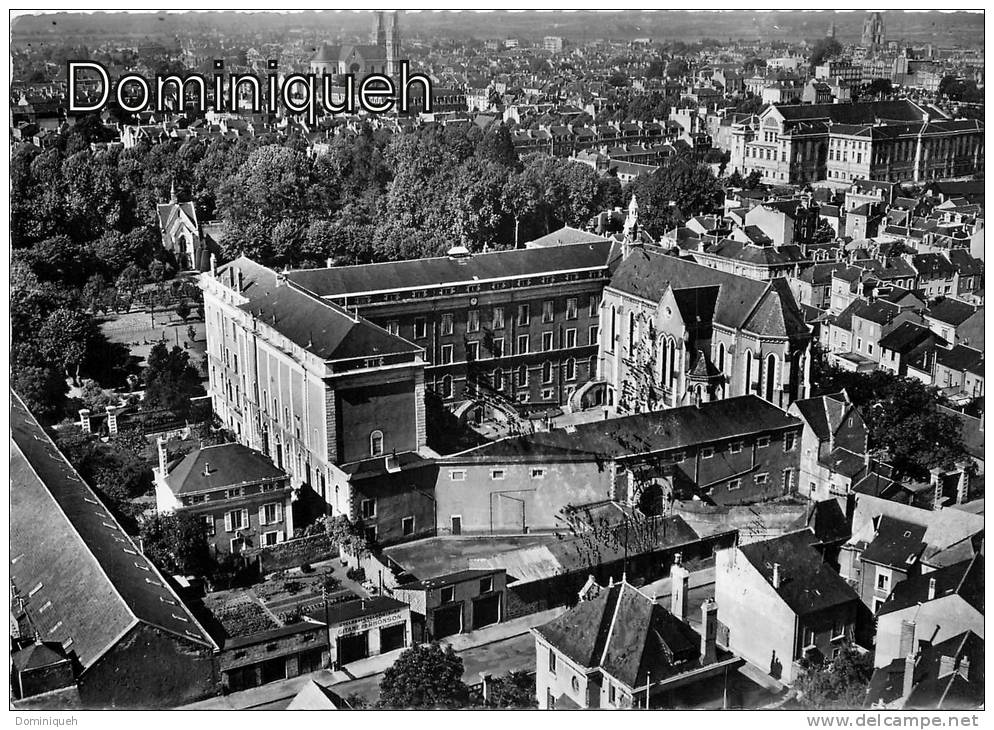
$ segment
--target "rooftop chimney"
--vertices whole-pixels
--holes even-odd
[[[717,605],[714,599],[709,598],[701,605],[701,653],[700,660],[702,665],[713,663],[717,658],[716,642],[717,638]]]
[[[914,681],[915,659],[913,654],[910,653],[905,656],[905,666],[902,691],[902,699],[906,701],[909,698],[914,686]]]
[[[929,579],[928,590],[928,600],[930,601],[935,598],[936,588],[936,581],[934,577]]]
[[[671,613],[683,622],[687,619],[687,611],[689,580],[689,572],[682,566],[682,557],[680,553],[676,553],[674,557],[674,563],[670,570],[671,586]]]
[[[208,476],[211,474],[211,470],[209,462],[205,462],[204,470],[203,472],[203,476]]]
[[[916,624],[912,621],[904,620],[901,625],[899,647],[899,656],[906,656],[913,654]]]
[[[216,277],[217,271],[217,259],[216,254],[212,253],[210,255],[210,271],[211,275]]]
[[[156,441],[157,445],[158,465],[160,473],[165,477],[168,458],[167,455],[166,440],[160,436]]]
[[[773,571],[772,582],[774,588],[779,589],[781,582],[780,563],[774,563],[772,567],[773,567]]]

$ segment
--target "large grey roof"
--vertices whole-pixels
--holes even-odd
[[[421,348],[398,336],[394,335],[360,316],[354,316],[335,304],[306,293],[286,284],[280,285],[276,273],[243,256],[219,269],[217,276],[223,280],[233,270],[242,273],[242,295],[249,299],[240,308],[274,329],[305,350],[325,360],[343,359],[420,352]]]
[[[10,517],[11,581],[26,604],[27,615],[43,640],[69,644],[85,671],[137,624],[146,623],[204,648],[218,648],[152,563],[145,557],[91,488],[83,481],[28,410],[18,395],[11,391],[11,456]]]
[[[588,269],[607,269],[615,243],[605,240],[591,242],[474,254],[463,257],[439,257],[360,265],[291,271],[287,273],[287,279],[299,288],[321,297],[327,297],[470,283]]]

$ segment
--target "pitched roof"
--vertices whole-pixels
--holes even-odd
[[[882,337],[879,342],[881,348],[904,354],[923,344],[931,341],[940,346],[944,346],[948,343],[929,329],[914,322],[902,322],[890,332]]]
[[[447,256],[341,267],[295,270],[286,274],[288,280],[297,286],[320,297],[341,296],[479,282],[518,277],[532,277],[557,272],[606,269],[611,261],[614,243],[598,237],[597,241],[548,247],[519,249],[473,254],[463,257]]]
[[[956,326],[963,323],[977,311],[976,307],[964,301],[948,297],[944,297],[937,300],[930,305],[925,315],[938,321]]]
[[[581,243],[591,243],[602,242],[607,240],[602,236],[575,228],[568,226],[563,227],[546,235],[525,243],[525,248],[537,248],[566,245]]]
[[[840,425],[850,405],[844,393],[826,394],[810,398],[797,400],[794,404],[802,417],[812,429],[819,440],[825,441],[830,439]]]
[[[923,542],[925,528],[919,525],[903,521],[884,515],[879,518],[875,536],[863,552],[862,560],[895,568],[907,572],[913,568],[925,546]]]
[[[892,121],[922,121],[925,114],[924,110],[908,100],[864,102],[841,104],[775,104],[771,106],[787,121],[831,121],[836,124],[871,124],[877,119]]]
[[[841,576],[824,563],[822,557],[812,546],[818,541],[810,530],[802,530],[775,538],[743,545],[738,548],[743,555],[772,587],[773,583],[774,565],[779,565],[780,585],[773,589],[795,614],[801,616],[859,600],[857,595]]]
[[[579,424],[568,429],[557,429],[501,439],[445,458],[446,463],[467,459],[576,457],[592,459],[605,458],[620,458],[726,440],[766,431],[801,426],[799,420],[755,395],[746,395],[721,400]]]
[[[241,444],[232,443],[202,447],[189,453],[169,471],[167,482],[174,494],[188,494],[283,478],[287,476],[285,472],[277,467],[263,454]]]
[[[598,591],[597,595],[581,602],[567,613],[535,629],[536,633],[572,661],[587,669],[600,668],[630,688],[644,686],[648,679],[657,682],[681,673],[685,669],[700,668],[700,637],[688,624],[678,619],[648,596],[624,581]]]
[[[341,708],[348,708],[348,703],[329,688],[323,687],[312,679],[307,681],[285,709],[290,710],[337,710]]]
[[[952,595],[958,596],[980,613],[984,613],[984,558],[979,553],[971,559],[951,565],[926,573],[911,577],[897,584],[887,600],[877,611],[878,617],[932,600],[939,600]],[[934,598],[928,598],[934,580]]]
[[[44,639],[69,646],[86,670],[138,623],[148,624],[205,649],[218,648],[152,563],[139,552],[135,544],[89,486],[81,478],[30,413],[18,395],[11,390],[11,462],[10,519],[11,581],[23,599],[31,622]]]
[[[984,530],[984,515],[976,515],[953,509],[928,510],[866,494],[857,494],[852,523],[852,537],[850,542],[855,545],[866,545],[872,540],[875,533],[876,518],[882,515],[888,515],[902,521],[924,526],[926,530],[923,539],[927,547],[921,558],[924,563],[932,566],[949,564],[943,558],[947,555],[961,555],[954,549],[959,545],[970,540]]]
[[[668,286],[675,291],[700,287],[719,287],[719,292],[714,307],[713,322],[734,328],[745,328],[758,334],[774,334],[780,336],[809,332],[785,279],[764,282],[716,270],[688,260],[638,247],[618,265],[608,288],[657,303]],[[760,331],[749,329],[749,325],[757,327]]]
[[[217,278],[222,279],[233,271],[242,274],[243,287],[241,293],[249,300],[238,307],[266,325],[274,329],[305,350],[325,360],[344,359],[383,355],[421,352],[422,348],[385,330],[362,317],[355,316],[334,303],[315,297],[286,284],[280,284],[275,272],[243,256],[218,269]]]

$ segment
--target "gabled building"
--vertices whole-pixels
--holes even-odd
[[[949,508],[927,510],[862,493],[855,496],[852,520],[852,535],[840,554],[840,574],[860,592],[861,600],[876,613],[901,582],[974,557],[982,540],[984,525],[983,516]],[[864,560],[868,550],[871,554]]]
[[[804,422],[800,446],[800,470],[798,492],[816,501],[850,494],[853,485],[867,470],[868,430],[862,417],[843,390],[843,392],[794,401],[787,411]]]
[[[686,610],[686,602],[675,601],[677,614],[669,612],[648,595],[623,580],[603,587],[591,579],[581,592],[581,600],[575,607],[555,620],[532,630],[536,648],[536,697],[540,709],[601,709],[686,707],[687,700],[721,706],[728,685],[727,675],[743,663],[718,643],[716,610],[713,602],[706,602],[701,609],[701,631],[696,632],[678,612]]]
[[[872,675],[864,706],[869,708],[935,710],[957,710],[978,709],[983,707],[985,694],[984,671],[985,648],[983,638],[969,630],[936,644],[926,643],[909,655],[895,658],[889,665],[877,668]]]
[[[800,660],[833,659],[843,642],[859,642],[866,624],[866,612],[855,592],[826,562],[814,546],[820,540],[809,530],[801,530],[778,537],[718,551],[715,560],[715,598],[718,609],[719,633],[727,632],[727,646],[733,652],[780,682],[789,685],[797,678]]]
[[[438,477],[435,494],[440,531],[476,533],[513,532],[555,528],[560,522],[562,508],[610,499],[643,507],[645,512],[656,514],[671,499],[699,499],[721,505],[748,504],[792,493],[796,489],[801,421],[753,395],[584,423],[569,427],[503,439],[436,460]]]
[[[753,393],[782,408],[805,394],[808,386],[810,332],[784,278],[763,282],[719,271],[645,247],[633,246],[616,270],[604,294],[600,332],[600,373],[607,386],[606,402],[621,411],[650,410]]]
[[[984,558],[980,553],[971,559],[911,578],[899,584],[877,611],[877,627],[874,667],[887,667],[895,660],[917,655],[926,645],[934,646],[970,630],[982,639],[984,635]]]

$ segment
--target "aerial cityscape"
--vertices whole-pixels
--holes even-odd
[[[959,712],[965,719],[984,706],[984,252],[984,12],[742,11],[395,11],[13,13],[10,34],[10,709],[21,711],[108,709],[183,710],[597,709]]]

